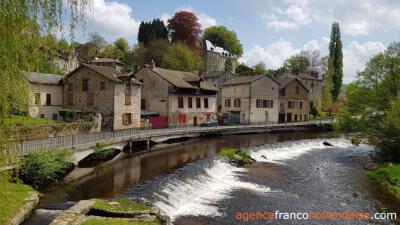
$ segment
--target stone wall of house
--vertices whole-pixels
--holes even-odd
[[[212,71],[224,71],[225,69],[225,63],[228,58],[229,60],[229,57],[228,56],[224,56],[219,53],[214,52],[210,51],[206,51],[204,55],[205,55],[206,69],[207,72]]]
[[[217,120],[216,112],[217,114],[217,97],[214,95],[180,95],[170,94],[168,102],[169,102],[169,111],[168,120],[169,124],[179,124],[179,115],[185,115],[186,124],[190,125],[195,124],[199,124],[208,120],[212,119]],[[178,108],[178,100],[179,96],[183,98],[183,108]],[[200,98],[200,108],[197,108],[196,103],[196,98]],[[192,108],[189,108],[188,101],[190,96],[192,99]],[[208,100],[208,108],[205,108],[204,101],[206,97]]]
[[[46,119],[55,119],[55,116],[58,120],[60,118],[58,114],[62,106],[62,85],[50,84],[42,84],[30,83],[30,88],[29,111],[29,115],[32,117],[41,117],[42,114]],[[46,106],[46,97],[47,93],[51,95],[51,104]],[[38,106],[36,103],[36,94],[40,94],[40,103]]]
[[[168,90],[171,85],[168,82],[152,72],[149,68],[142,68],[139,72],[135,74],[135,78],[143,84],[141,93],[143,106],[141,107],[144,109],[150,111],[158,112],[161,116],[168,116]]]
[[[114,130],[125,129],[131,128],[140,127],[140,116],[141,106],[140,108],[141,100],[141,85],[131,85],[131,92],[126,92],[126,83],[115,83],[114,88],[114,122],[113,126]],[[126,112],[131,114],[131,124],[123,124],[123,116]],[[127,105],[125,103],[125,93],[129,93],[131,100],[131,104]]]
[[[318,79],[309,79],[301,78],[301,82],[308,88],[309,92],[308,97],[309,95],[309,100],[312,101],[318,105],[320,105],[320,103],[322,100],[322,95],[323,85],[322,80]]]
[[[267,77],[255,81],[251,85],[250,91],[251,93],[250,120],[250,122],[278,122],[279,93],[279,85]],[[273,100],[273,108],[263,108],[257,107],[256,103],[257,99],[262,100]]]
[[[240,121],[241,123],[245,123],[249,122],[250,99],[250,85],[248,84],[238,84],[240,85],[236,85],[222,86],[222,114],[224,114],[232,112],[240,112]],[[235,107],[234,103],[234,99],[240,99],[240,107]],[[225,106],[226,99],[230,99],[230,107]]]
[[[279,103],[279,112],[283,114],[282,109],[284,110],[286,121],[288,120],[287,115],[288,117],[288,113],[291,113],[291,121],[295,121],[295,118],[297,114],[297,119],[298,121],[303,120],[305,120],[305,117],[308,117],[309,107],[308,93],[306,89],[300,84],[300,81],[295,80],[291,82],[285,87],[285,96],[280,96]],[[290,101],[294,101],[294,108],[291,108],[293,109],[288,108],[288,102]],[[296,93],[296,88],[299,87],[299,94]],[[303,106],[301,109],[300,106],[300,102],[303,102]]]

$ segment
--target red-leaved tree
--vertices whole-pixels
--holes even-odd
[[[201,33],[201,26],[198,21],[198,19],[192,12],[184,11],[179,11],[170,19],[168,21],[168,29],[171,34],[171,42],[182,42],[194,50],[199,50],[200,37]]]

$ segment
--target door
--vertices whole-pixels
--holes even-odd
[[[240,112],[230,112],[230,123],[233,124],[240,124]]]
[[[279,122],[280,123],[284,123],[285,121],[285,113],[279,113],[278,123]]]
[[[265,122],[268,122],[268,111],[265,111]]]
[[[287,113],[286,123],[287,122],[292,122],[292,113]]]
[[[294,121],[297,122],[297,114],[295,114],[294,117]]]
[[[193,120],[193,125],[196,126],[197,126],[197,117],[194,117]]]

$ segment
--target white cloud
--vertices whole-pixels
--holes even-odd
[[[276,31],[289,30],[296,30],[298,29],[298,25],[296,23],[289,21],[282,21],[280,20],[273,14],[269,16],[265,14],[261,16],[266,22],[268,27],[272,28]]]
[[[105,37],[109,41],[113,41],[119,37],[123,37],[130,41],[135,40],[137,35],[139,26],[139,22],[134,19],[131,14],[132,12],[132,8],[126,4],[119,3],[115,1],[97,0],[93,0],[93,9],[87,12],[86,25],[86,33],[96,32]]]
[[[318,40],[311,40],[303,45],[301,48],[297,48],[293,47],[293,43],[284,40],[280,40],[271,44],[264,48],[259,45],[255,45],[252,49],[244,53],[242,58],[238,60],[251,66],[256,64],[261,61],[265,63],[268,68],[275,69],[283,65],[283,63],[287,58],[304,50],[310,51],[315,50],[319,50],[323,56],[328,54],[329,38],[323,37]],[[355,79],[357,71],[364,69],[365,65],[369,58],[385,50],[385,46],[380,42],[373,42],[369,41],[364,43],[361,43],[354,41],[343,47],[344,77],[344,83],[348,83]]]
[[[369,30],[368,22],[364,20],[360,20],[362,21],[352,21],[348,23],[344,23],[342,24],[343,30],[344,33],[351,36],[366,35],[368,34],[368,28]]]
[[[186,11],[194,13],[198,18],[199,20],[199,22],[203,29],[207,28],[211,26],[215,26],[217,23],[215,18],[213,18],[207,14],[206,13],[202,13],[198,14],[195,10],[190,7],[178,7],[175,11],[175,12],[182,11]],[[161,16],[161,18],[164,22],[165,25],[167,25],[170,18],[172,18],[172,15],[167,13],[163,13]]]

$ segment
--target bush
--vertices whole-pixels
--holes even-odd
[[[400,197],[400,164],[392,164],[388,163],[390,164],[381,165],[377,170],[369,172],[369,175],[375,179],[376,179],[378,183],[382,186],[386,188],[398,197]]]
[[[62,109],[59,111],[59,115],[64,119],[62,120],[68,121],[72,121],[74,118],[74,111],[69,109]]]
[[[56,150],[36,152],[27,154],[22,157],[16,169],[17,178],[21,179],[25,183],[30,185],[37,189],[45,186],[56,181],[74,168],[73,159],[73,154],[72,150],[64,150]]]
[[[248,151],[249,150],[241,149],[234,149],[230,148],[232,149],[224,149],[220,151],[219,155],[221,156],[229,159],[230,163],[234,164],[237,166],[243,166],[251,164],[256,160],[252,159]]]

